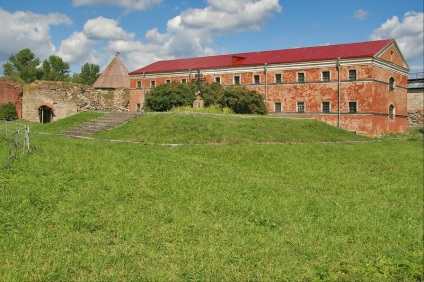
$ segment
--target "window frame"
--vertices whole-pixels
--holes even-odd
[[[357,79],[357,70],[355,69],[349,69],[348,73],[348,77],[350,81],[356,81]],[[353,75],[354,73],[354,77]]]
[[[215,77],[214,80],[214,82],[221,84],[221,77]]]
[[[182,78],[181,81],[181,83],[186,84],[187,83],[187,79],[186,78]]]
[[[253,78],[253,83],[257,85],[260,84],[261,84],[260,81],[260,75],[254,75]]]
[[[305,83],[306,81],[306,77],[305,72],[298,72],[297,75],[297,82],[300,83]]]
[[[392,77],[390,77],[389,82],[389,90],[390,92],[394,91],[395,87],[395,79]]]
[[[358,111],[358,105],[357,101],[349,101],[348,104],[348,112],[351,113],[357,113]],[[351,110],[354,108],[350,106],[352,105],[356,105],[355,106],[354,110]]]
[[[278,101],[279,102],[274,102],[274,112],[278,112],[282,112],[282,102]],[[277,105],[280,105],[278,106],[279,110],[280,111],[277,111]]]
[[[136,81],[136,87],[137,89],[141,89],[141,81]]]
[[[392,104],[390,104],[389,107],[389,112],[388,117],[391,119],[395,119],[395,106]]]
[[[321,104],[321,111],[324,113],[330,113],[331,111],[331,102],[327,101],[323,101]],[[327,109],[327,104],[328,106],[328,111]],[[326,106],[324,106],[325,104]]]
[[[321,81],[326,82],[330,82],[331,80],[331,72],[329,71],[322,71],[321,76]],[[328,74],[328,78],[327,79],[326,75],[323,74]]]
[[[170,79],[166,79],[165,82],[167,84],[171,84],[171,80]]]
[[[240,85],[241,83],[241,79],[240,75],[235,75],[233,78],[233,84],[236,85]]]
[[[156,81],[155,80],[151,80],[150,83],[150,88],[155,88],[156,86]]]
[[[297,108],[297,112],[300,113],[304,113],[306,110],[306,103],[303,101],[298,101],[296,104]]]
[[[274,82],[277,84],[281,84],[282,82],[282,74],[280,73],[276,74],[274,76]],[[279,78],[276,77],[279,76]]]

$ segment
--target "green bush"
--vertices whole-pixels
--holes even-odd
[[[6,102],[8,103],[0,104],[0,119],[4,119],[8,120],[17,119],[18,117],[18,115],[15,107],[13,103],[11,102]]]
[[[227,107],[232,109],[235,113],[242,114],[267,114],[267,109],[265,103],[261,94],[253,90],[250,90],[243,86],[233,86],[225,89],[223,96],[219,100],[219,104],[223,107]]]
[[[174,83],[170,84],[162,84],[153,89],[145,95],[145,106],[146,110],[151,111],[160,111],[158,112],[168,111],[175,107],[192,105],[195,98],[195,89],[193,84],[183,84]]]

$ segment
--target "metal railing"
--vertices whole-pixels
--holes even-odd
[[[30,154],[30,131],[28,126],[6,120],[0,120],[0,134],[4,133],[4,138],[6,141],[5,143],[9,142],[9,149],[7,155],[7,161],[5,167],[10,168],[14,160],[18,158],[20,151],[23,154]]]

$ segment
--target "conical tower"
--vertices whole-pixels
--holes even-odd
[[[93,85],[94,88],[101,89],[109,89],[126,88],[130,88],[130,82],[128,72],[127,70],[119,58],[119,53],[117,53],[115,57],[106,68]]]

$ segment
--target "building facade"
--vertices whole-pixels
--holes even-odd
[[[408,129],[407,114],[407,89],[409,68],[395,41],[389,38],[384,40],[345,44],[255,52],[161,61],[152,64],[130,73],[130,94],[129,111],[135,111],[143,108],[145,94],[159,84],[172,82],[187,83],[198,73],[202,74],[206,82],[215,82],[225,86],[241,85],[257,91],[263,95],[270,114],[283,117],[292,117],[313,118],[360,134],[375,135],[391,132],[404,132]]]

